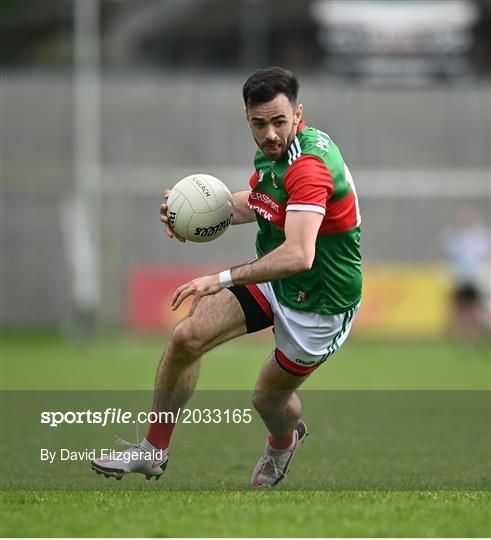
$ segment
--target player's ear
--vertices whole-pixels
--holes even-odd
[[[247,123],[249,123],[248,116],[248,111],[247,107],[244,107],[244,112],[245,118]]]
[[[302,117],[303,111],[303,106],[302,104],[298,104],[294,112],[294,124],[295,126],[298,125]]]

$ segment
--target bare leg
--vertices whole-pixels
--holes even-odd
[[[294,391],[306,380],[307,376],[297,376],[289,374],[278,365],[273,353],[265,363],[262,368],[257,381],[253,401],[254,405],[272,436],[279,439],[287,438],[293,432],[296,422],[301,418],[302,406],[299,397]]]
[[[193,393],[198,379],[200,367],[200,359],[203,354],[219,344],[246,333],[246,325],[243,311],[236,297],[229,290],[225,289],[215,295],[203,297],[196,308],[192,316],[186,318],[176,326],[158,367],[155,384],[154,405],[154,411],[169,411],[176,412],[178,408],[184,406]]]
[[[202,299],[192,314],[179,323],[174,330],[169,343],[158,368],[155,385],[154,406],[155,412],[163,411],[176,413],[177,408],[183,406],[192,394],[195,388],[199,372],[199,360],[202,354],[221,343],[245,333],[246,329],[243,311],[236,297],[229,290],[225,289],[213,296],[207,296]],[[158,479],[163,474],[168,462],[168,448],[175,422],[167,422],[167,415],[164,421],[150,423],[147,435],[140,443],[127,445],[136,452],[136,457],[124,460],[117,457],[113,459],[95,459],[90,463],[95,472],[120,479],[126,474],[136,472],[144,475],[148,480],[152,478]],[[142,451],[164,451],[159,454],[153,454],[150,460]]]

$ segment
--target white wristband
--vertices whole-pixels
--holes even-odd
[[[231,287],[233,284],[231,273],[231,269],[227,270],[226,270],[219,273],[219,280],[221,285],[225,288]]]

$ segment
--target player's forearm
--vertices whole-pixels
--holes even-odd
[[[249,208],[248,203],[249,191],[241,191],[233,194],[234,211],[233,220],[233,224],[240,224],[249,223],[255,221],[255,216],[254,211]]]
[[[240,285],[278,280],[310,269],[313,262],[313,256],[306,254],[303,250],[290,245],[286,240],[282,245],[259,259],[251,263],[238,266],[231,268],[231,275],[233,284]]]

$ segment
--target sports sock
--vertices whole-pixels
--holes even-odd
[[[159,449],[165,449],[169,446],[169,442],[173,431],[176,424],[174,423],[156,422],[158,423],[152,423],[150,424],[148,432],[146,436],[146,440],[156,448]]]
[[[271,448],[276,449],[287,449],[291,447],[293,443],[293,432],[292,434],[285,438],[276,438],[272,435],[270,434],[268,438],[268,442]]]

